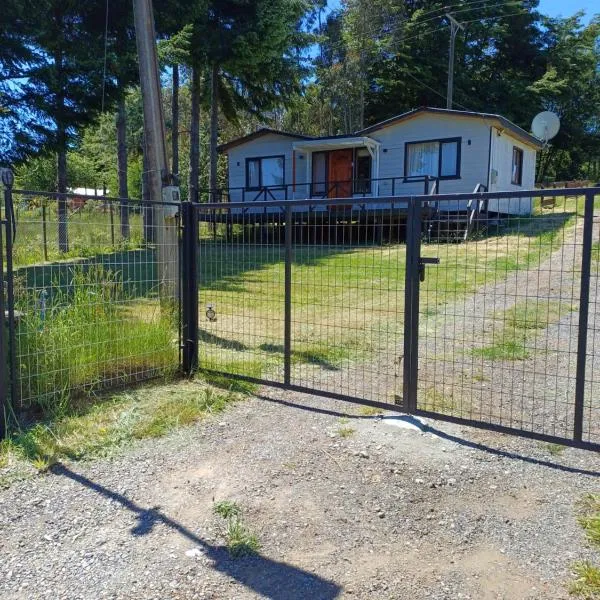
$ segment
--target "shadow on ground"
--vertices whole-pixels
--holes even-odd
[[[407,423],[409,429],[417,429],[424,433],[430,433],[441,439],[453,442],[459,445],[490,454],[541,466],[568,473],[600,478],[600,472],[596,470],[580,468],[540,458],[471,440],[464,437],[446,432],[428,423],[424,422],[417,417],[402,413],[386,416],[381,415],[371,416],[358,415],[347,411],[317,407],[268,396],[264,394],[255,396],[262,400],[282,405],[287,407],[356,420],[372,420],[401,419]],[[385,410],[394,411],[391,406]]]
[[[203,554],[212,560],[214,569],[237,581],[262,597],[274,600],[304,600],[308,598],[317,598],[321,600],[333,600],[341,594],[341,587],[335,583],[287,563],[275,561],[259,554],[233,560],[225,547],[210,544],[176,521],[161,512],[160,507],[149,509],[142,508],[125,496],[103,486],[72,470],[64,464],[58,463],[51,468],[52,473],[72,480],[104,497],[119,503],[123,507],[135,514],[138,523],[131,529],[132,536],[142,536],[150,534],[156,525],[163,525],[180,534],[199,547]]]

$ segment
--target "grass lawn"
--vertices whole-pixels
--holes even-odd
[[[335,371],[352,361],[365,360],[402,343],[406,257],[406,247],[402,244],[378,246],[323,246],[295,245],[292,271],[292,361],[298,369],[305,365],[318,365],[327,370]],[[227,244],[204,241],[200,250],[200,305],[201,365],[206,368],[245,374],[261,374],[280,379],[282,372],[284,314],[284,247],[278,244]],[[535,269],[539,262],[561,247],[566,231],[574,225],[573,212],[513,219],[506,230],[464,244],[422,243],[422,256],[440,257],[440,266],[427,266],[426,280],[421,286],[420,311],[424,318],[436,315],[444,305],[457,301],[484,285],[500,282],[516,270]],[[515,331],[527,331],[533,319],[546,324],[554,320],[556,307],[546,306],[546,321],[542,319],[544,308],[539,304],[537,316],[526,307],[525,321],[512,326]],[[518,332],[500,353],[514,357],[522,344]],[[216,311],[216,320],[211,321],[203,315],[209,305]]]

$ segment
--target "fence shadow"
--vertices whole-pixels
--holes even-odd
[[[273,560],[260,554],[237,559],[230,558],[228,551],[225,547],[211,544],[195,534],[183,525],[163,513],[159,507],[144,509],[122,494],[105,487],[74,471],[62,463],[58,463],[51,468],[52,473],[69,479],[95,492],[101,496],[118,503],[135,515],[137,523],[129,532],[134,536],[142,536],[150,534],[156,525],[163,525],[178,533],[199,547],[200,551],[213,561],[212,568],[232,578],[262,597],[274,600],[304,600],[308,598],[317,598],[321,600],[333,600],[341,594],[342,588],[336,583],[289,564]]]
[[[471,449],[501,457],[520,461],[572,474],[589,476],[600,479],[600,471],[596,470],[577,467],[573,467],[550,460],[530,456],[522,452],[507,450],[488,444],[467,439],[466,437],[448,433],[429,423],[423,422],[419,419],[406,414],[405,420],[423,432],[432,434],[437,437]],[[382,415],[370,416],[359,415],[342,409],[335,408],[325,408],[306,404],[296,401],[287,400],[267,395],[263,393],[254,396],[258,399],[291,408],[308,411],[331,416],[356,420],[384,420],[388,418],[398,419],[401,413],[397,413],[393,416],[387,417]]]

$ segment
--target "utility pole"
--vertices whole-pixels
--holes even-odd
[[[459,29],[464,30],[464,26],[455,19],[450,13],[446,13],[445,17],[449,20],[451,29],[450,32],[450,43],[449,60],[448,73],[447,96],[447,109],[452,109],[453,101],[454,62],[455,48],[455,40]]]
[[[133,0],[134,16],[140,75],[140,80],[143,105],[145,151],[147,167],[146,180],[150,197],[151,202],[180,202],[179,189],[172,185],[173,179],[168,167],[166,141],[156,44],[156,38],[152,5],[150,0]],[[179,267],[178,236],[176,216],[180,210],[177,206],[154,204],[150,206],[153,214],[154,237],[161,293],[161,297],[175,301],[178,296]]]

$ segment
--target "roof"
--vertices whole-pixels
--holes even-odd
[[[539,149],[543,147],[542,141],[504,117],[498,114],[429,107],[420,107],[390,118],[363,129],[347,135],[322,136],[318,137],[292,133],[264,127],[254,132],[218,146],[218,152],[224,152],[268,134],[272,134],[302,140],[330,140],[366,135],[383,128],[388,127],[423,114],[438,114],[487,120],[492,120],[524,142]]]
[[[429,107],[421,107],[390,118],[358,131],[353,135],[365,135],[388,126],[394,125],[405,120],[412,118],[421,114],[436,114],[451,115],[488,120],[494,120],[506,129],[510,130],[513,134],[527,143],[537,148],[543,148],[543,142],[506,118],[498,114],[448,109]]]
[[[272,134],[299,139],[314,139],[313,136],[304,135],[287,132],[265,127],[263,127],[249,134],[232,140],[226,143],[219,145],[217,149],[220,152],[225,152],[235,147],[246,143],[268,134]]]

